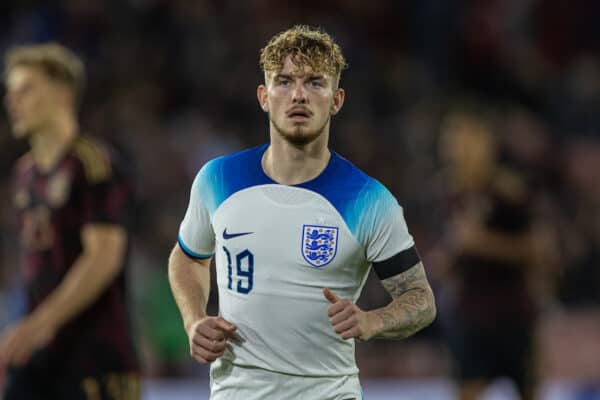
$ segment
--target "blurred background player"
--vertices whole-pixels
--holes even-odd
[[[460,400],[477,400],[492,381],[503,377],[512,379],[523,400],[533,400],[532,351],[536,312],[529,279],[533,274],[533,234],[529,187],[524,176],[502,159],[501,146],[485,117],[485,113],[468,110],[458,110],[449,114],[444,121],[440,140],[441,157],[446,166],[444,177],[448,199],[448,214],[447,241],[449,253],[447,284],[452,287],[451,296],[445,297],[444,316],[450,352],[454,358]]]
[[[389,190],[328,148],[331,118],[341,110],[345,93],[339,86],[340,73],[345,64],[340,48],[327,33],[304,26],[296,26],[273,37],[261,52],[260,62],[266,82],[258,87],[257,95],[260,107],[269,117],[270,143],[210,161],[199,172],[192,186],[190,202],[169,262],[169,276],[190,342],[190,354],[201,363],[211,363],[211,399],[271,399],[294,398],[343,400],[363,398],[354,353],[354,339],[389,338],[401,339],[412,335],[432,322],[435,316],[434,298],[412,237],[408,232],[402,209]],[[392,299],[388,306],[364,312],[355,305],[371,265]],[[205,310],[210,288],[209,264],[213,256],[216,262],[220,317],[209,317]]]
[[[7,52],[5,60],[6,105],[15,137],[28,140],[31,150],[16,163],[13,200],[17,215],[21,274],[27,301],[27,315],[3,331],[0,340],[0,361],[8,369],[3,400],[58,399],[138,399],[140,395],[138,368],[129,326],[124,269],[128,252],[128,236],[127,227],[131,212],[132,190],[117,154],[110,148],[80,133],[76,113],[84,83],[84,68],[80,59],[67,49],[57,44],[16,47]]]

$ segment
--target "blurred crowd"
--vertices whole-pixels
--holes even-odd
[[[297,23],[321,26],[341,44],[349,64],[340,81],[348,96],[344,108],[332,123],[332,148],[386,185],[400,201],[435,290],[441,317],[432,327],[407,342],[376,342],[358,345],[359,365],[364,376],[415,376],[448,374],[453,362],[446,355],[443,316],[456,291],[451,259],[468,228],[452,217],[451,194],[464,188],[449,176],[456,159],[464,159],[468,175],[482,167],[474,153],[508,167],[517,178],[507,183],[526,188],[528,228],[531,233],[528,284],[540,314],[540,343],[564,326],[556,315],[593,315],[600,306],[600,185],[596,187],[600,167],[600,2],[591,0],[474,0],[470,1],[408,0],[404,1],[308,0],[287,5],[275,0],[223,1],[210,0],[3,1],[0,5],[0,53],[17,44],[55,40],[70,47],[85,59],[89,81],[81,111],[82,130],[100,136],[122,149],[134,162],[138,202],[130,274],[132,302],[140,352],[149,375],[185,375],[193,370],[182,325],[168,287],[166,261],[188,201],[189,188],[197,170],[210,158],[268,141],[268,122],[256,101],[255,90],[263,78],[258,66],[258,51],[272,35]],[[27,148],[12,138],[4,113],[0,117],[0,211],[1,221],[0,322],[12,318],[19,308],[10,188],[11,165]],[[369,309],[388,301],[376,278],[369,280],[360,302]],[[482,130],[494,138],[495,150],[487,154],[476,136]],[[475,201],[471,211],[476,214],[483,206]],[[216,297],[210,303],[216,313]]]

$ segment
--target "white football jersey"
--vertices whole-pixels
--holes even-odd
[[[237,326],[241,343],[231,343],[232,347],[223,357],[236,365],[256,367],[282,373],[310,376],[335,376],[357,374],[354,352],[354,340],[344,340],[334,331],[327,314],[328,303],[321,290],[327,286],[341,298],[358,299],[372,263],[386,260],[415,245],[408,231],[401,208],[391,193],[379,182],[365,174],[345,159],[333,152],[325,170],[315,179],[296,185],[280,185],[264,174],[260,161],[268,145],[258,147],[210,161],[200,170],[192,186],[190,202],[180,229],[178,241],[182,249],[191,257],[204,258],[214,256],[216,261],[220,316]]]

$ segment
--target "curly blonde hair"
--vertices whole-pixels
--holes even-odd
[[[297,25],[272,37],[265,47],[260,52],[260,66],[264,73],[280,71],[283,67],[286,57],[290,56],[293,63],[300,68],[307,66],[311,67],[313,71],[328,73],[338,81],[342,71],[347,65],[339,45],[334,41],[330,35],[318,28],[314,28],[304,25]]]
[[[12,69],[19,66],[36,67],[41,68],[44,73],[51,79],[63,83],[72,89],[76,98],[80,97],[85,85],[85,70],[82,60],[71,51],[65,47],[56,43],[44,43],[46,44],[18,46],[10,49],[6,52],[4,69],[5,73],[5,80]]]

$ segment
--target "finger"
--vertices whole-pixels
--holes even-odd
[[[198,353],[191,352],[191,354],[192,358],[199,362],[199,363],[204,364],[208,364],[209,362],[209,361],[200,356]]]
[[[342,321],[346,320],[353,316],[355,312],[354,308],[350,306],[344,308],[338,312],[330,316],[330,321],[332,325],[336,325]]]
[[[226,340],[215,341],[202,337],[194,337],[193,344],[201,348],[217,353],[221,352],[225,349],[227,344]]]
[[[238,345],[242,345],[245,341],[237,332],[228,332],[226,333],[225,334],[225,339],[228,341],[230,341]]]
[[[342,299],[334,304],[330,305],[327,310],[328,317],[332,317],[337,314],[352,306],[352,304],[349,300],[345,299]]]
[[[192,351],[192,356],[194,356],[194,358],[198,357],[203,360],[207,362],[212,362],[223,355],[223,352],[212,352],[205,349],[199,348],[201,347],[194,346],[194,347]]]
[[[340,297],[338,296],[328,288],[323,288],[323,293],[325,297],[329,302],[333,304],[339,301],[340,301]]]
[[[227,321],[221,317],[217,317],[215,320],[217,327],[227,332],[232,332],[236,330],[237,328],[235,325]]]
[[[206,360],[211,361],[223,355],[224,351],[224,349],[221,351],[212,351],[197,345],[192,345],[190,352],[193,356],[195,354],[200,356]]]
[[[223,340],[225,337],[223,330],[212,327],[207,324],[198,325],[195,332],[194,337],[199,336],[205,337],[212,340]]]
[[[333,326],[335,332],[340,334],[348,330],[349,330],[358,325],[358,320],[354,317],[349,318],[351,319],[347,319]]]
[[[343,339],[358,338],[362,334],[359,327],[357,326],[354,327],[341,333],[342,340]]]

